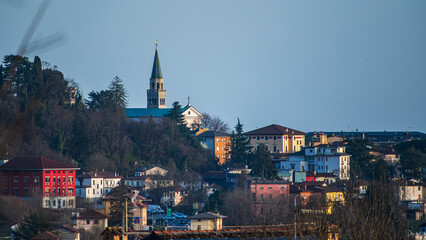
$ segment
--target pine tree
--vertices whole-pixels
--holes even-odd
[[[272,180],[276,179],[277,175],[277,172],[275,167],[272,162],[271,157],[271,155],[267,148],[264,144],[260,144],[257,148],[252,157],[252,170],[254,175],[259,176],[266,179]]]
[[[34,212],[31,212],[29,216],[28,215],[20,225],[18,229],[14,234],[18,237],[19,237],[23,239],[29,239],[45,231],[51,230],[52,226],[52,223],[44,216],[38,213]]]
[[[125,210],[125,203],[127,202],[128,196],[128,192],[126,186],[122,184],[115,188],[111,194],[116,200],[111,204],[110,209],[110,214],[109,225],[114,226],[122,226],[123,218],[123,213]],[[133,213],[129,210],[127,214],[128,220],[128,227],[131,228],[132,223],[132,219]]]
[[[127,103],[127,95],[126,90],[122,81],[118,76],[115,76],[111,82],[109,86],[108,90],[110,93],[111,102],[113,103],[113,107],[117,110],[118,109],[123,109],[126,107]]]
[[[248,164],[248,152],[250,149],[250,142],[248,138],[243,134],[243,126],[240,122],[239,118],[238,117],[238,122],[236,126],[235,127],[235,131],[232,132],[231,137],[231,164],[236,167],[241,167]]]

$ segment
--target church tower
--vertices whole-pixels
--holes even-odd
[[[148,90],[147,91],[147,108],[166,108],[166,91],[164,88],[164,81],[162,75],[159,59],[158,54],[157,44],[156,43],[155,55],[152,72],[150,80],[150,85]]]

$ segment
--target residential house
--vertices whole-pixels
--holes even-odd
[[[123,235],[122,227],[106,227],[105,230],[100,233],[100,236],[102,236],[102,239],[105,240],[126,240],[128,239],[128,235]]]
[[[45,208],[75,208],[75,189],[76,185],[75,181],[76,171],[80,169],[72,165],[43,157],[17,157],[0,166],[1,184],[1,195],[11,195],[24,198],[29,198],[42,197],[42,206]]]
[[[61,240],[80,240],[80,232],[71,226],[67,224],[65,224],[51,231],[56,235],[59,236]]]
[[[423,184],[416,181],[405,181],[400,184],[399,189],[399,197],[401,201],[408,202],[416,202],[420,203],[423,202]]]
[[[77,196],[82,198],[89,199],[99,199],[105,194],[109,193],[112,189],[118,186],[122,178],[122,177],[118,176],[114,172],[114,174],[102,171],[92,171],[94,172],[84,173],[77,176],[76,184],[77,190]]]
[[[339,188],[335,186],[327,186],[325,187],[321,187],[324,191],[326,196],[327,206],[327,213],[330,214],[332,213],[333,207],[337,204],[344,204],[345,201],[342,189]]]
[[[204,213],[203,213],[188,217],[191,221],[190,226],[191,230],[222,230],[223,225],[222,224],[222,219],[228,217],[219,214],[219,213],[206,212]]]
[[[230,137],[231,135],[227,133],[214,131],[204,131],[196,136],[197,139],[207,146],[207,147],[211,152],[215,158],[220,166],[230,159],[230,151],[231,141]]]
[[[57,235],[49,231],[45,231],[31,238],[30,240],[61,240],[60,236]]]
[[[138,168],[135,172],[134,176],[142,176],[153,175],[157,175],[166,176],[168,172],[168,171],[164,169],[157,166],[153,166],[151,167],[144,167]]]
[[[259,144],[264,144],[271,153],[292,153],[300,151],[305,145],[305,135],[306,133],[293,129],[275,124],[274,124],[244,133],[249,138],[252,149],[256,149]]]
[[[288,181],[276,180],[278,181],[260,180],[252,180],[249,187],[252,199],[254,205],[254,209],[255,215],[260,216],[266,214],[272,213],[278,206],[282,206],[289,203],[290,185]]]
[[[299,152],[294,153],[287,155],[288,161],[282,161],[281,164],[282,168],[287,169],[288,164],[292,162],[291,168],[294,166],[294,170],[299,171],[307,171],[319,173],[333,173],[337,176],[342,180],[348,180],[350,176],[350,159],[351,155],[346,153],[346,148],[344,145],[336,144],[328,144],[324,145],[318,145],[314,147],[305,147],[305,149]]]
[[[162,187],[169,187],[174,185],[174,181],[172,178],[164,176],[158,175],[149,175],[147,176],[133,176],[126,178],[123,180],[125,185],[138,188],[145,190],[149,190]]]
[[[172,189],[164,189],[163,192],[163,196],[162,196],[160,201],[161,203],[162,204],[169,207],[174,207],[178,205],[183,201],[185,196],[187,196],[187,193],[180,187],[172,187]]]
[[[142,231],[145,226],[147,226],[147,205],[135,199],[127,203],[128,205],[128,212],[134,213],[133,214],[133,224],[134,230],[138,231]]]
[[[78,229],[82,229],[86,231],[91,231],[96,228],[103,229],[107,227],[108,225],[108,218],[106,215],[96,211],[92,209],[87,209],[82,212],[77,212],[76,215],[71,218],[73,221],[73,228]]]

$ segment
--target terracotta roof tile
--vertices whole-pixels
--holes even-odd
[[[0,166],[0,170],[38,170],[59,169],[71,169],[78,170],[79,168],[70,164],[58,161],[43,157],[16,157],[14,158],[8,162]]]
[[[288,128],[277,124],[273,124],[268,126],[250,131],[245,133],[245,135],[306,135],[306,133],[294,129]]]

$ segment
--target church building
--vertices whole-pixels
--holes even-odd
[[[149,81],[149,87],[147,91],[147,108],[126,108],[126,117],[135,121],[146,121],[151,118],[155,121],[159,121],[163,118],[170,112],[171,108],[167,108],[167,92],[165,88],[164,79],[162,74],[158,52],[158,48],[156,46],[153,67],[150,80]],[[189,100],[188,103],[185,107],[182,107],[182,114],[184,117],[188,128],[192,130],[200,127],[203,116],[197,109],[190,105]]]

